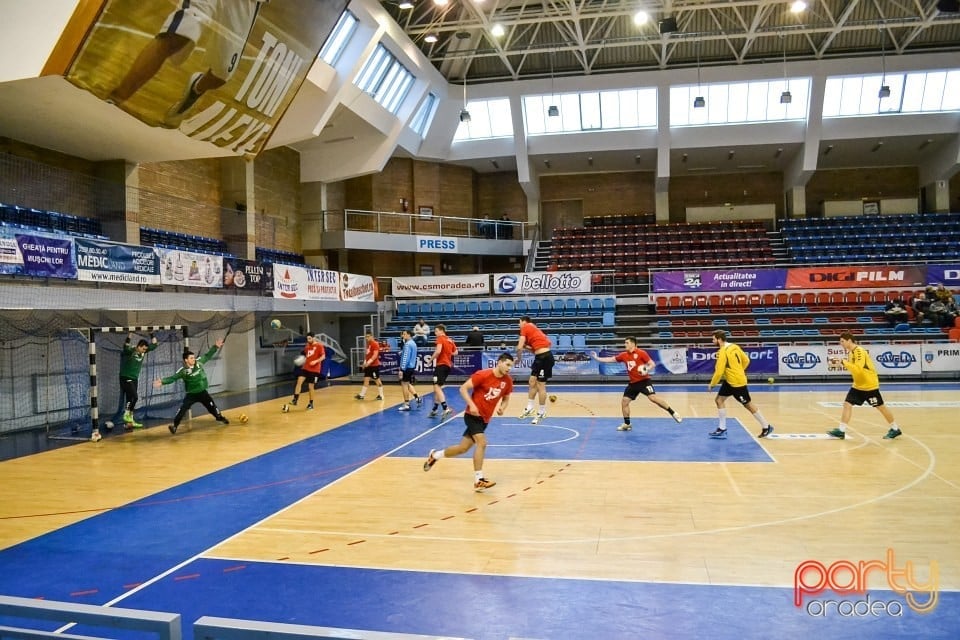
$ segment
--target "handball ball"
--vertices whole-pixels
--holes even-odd
[[[290,410],[290,408],[288,404],[283,404],[281,407],[281,412],[284,413],[288,413]]]
[[[306,358],[304,355],[299,355],[294,359],[293,363],[294,361],[295,366],[302,366],[305,364]]]
[[[113,430],[114,426],[115,426],[113,422],[109,420],[106,420],[104,424],[104,429],[109,432]]]
[[[248,421],[248,416],[245,414],[240,414],[239,418],[239,422],[243,424],[247,423]]]
[[[557,400],[557,396],[555,395],[550,395],[549,398],[550,402],[556,402]]]
[[[282,324],[280,320],[278,319],[275,319],[271,320],[270,325],[274,330],[277,330],[281,328]]]
[[[772,384],[775,382],[775,378],[773,377],[768,377],[767,380],[768,383]]]

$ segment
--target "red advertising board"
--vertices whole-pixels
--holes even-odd
[[[873,288],[893,288],[923,286],[926,269],[922,266],[902,266],[863,265],[859,266],[835,266],[792,268],[787,271],[786,289],[850,289]]]

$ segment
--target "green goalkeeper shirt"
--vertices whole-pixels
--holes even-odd
[[[207,390],[208,386],[208,381],[202,365],[215,355],[218,350],[218,346],[213,346],[203,355],[196,359],[196,364],[192,367],[182,367],[172,375],[162,379],[161,383],[165,385],[173,383],[180,379],[184,381],[185,389],[186,393],[191,394],[200,393]]]
[[[147,352],[142,354],[137,349],[131,342],[127,341],[123,346],[120,369],[118,377],[138,381],[144,359],[147,353],[154,350],[158,347],[158,343],[148,343]]]

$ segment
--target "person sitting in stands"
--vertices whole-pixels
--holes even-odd
[[[413,329],[413,340],[417,346],[427,346],[430,333],[430,327],[423,318],[420,318],[418,322]]]
[[[886,320],[891,328],[901,323],[904,323],[908,321],[908,314],[902,300],[896,298],[891,300],[885,305],[884,315]]]
[[[482,349],[485,345],[485,339],[484,335],[480,330],[478,326],[473,326],[471,331],[468,334],[464,343],[464,347],[472,349]]]
[[[919,326],[923,321],[930,305],[930,302],[928,301],[924,292],[920,292],[912,299],[910,304],[914,311],[914,319]]]

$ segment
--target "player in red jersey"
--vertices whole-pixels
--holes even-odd
[[[641,394],[645,395],[648,400],[668,412],[676,422],[680,423],[682,419],[667,402],[657,396],[649,374],[655,369],[656,365],[647,352],[637,347],[636,339],[632,337],[627,337],[624,343],[625,351],[615,356],[599,357],[596,352],[590,354],[595,361],[610,363],[621,362],[625,364],[629,378],[629,382],[623,393],[621,401],[621,406],[624,422],[618,427],[619,431],[632,431],[630,413],[630,403]]]
[[[297,405],[303,383],[307,382],[309,399],[306,410],[314,410],[314,389],[321,376],[322,363],[325,358],[325,349],[313,332],[308,332],[306,336],[306,346],[301,353],[306,359],[300,369],[300,373],[296,382],[291,405]]]
[[[495,486],[495,482],[484,477],[483,464],[487,442],[485,431],[490,420],[495,412],[502,416],[506,410],[513,387],[513,382],[509,372],[514,363],[514,357],[508,353],[501,354],[493,368],[475,372],[460,388],[460,393],[467,405],[464,420],[466,427],[461,440],[458,444],[439,450],[431,450],[423,466],[424,471],[429,471],[439,458],[457,456],[466,452],[476,445],[473,455],[473,462],[475,477],[474,487],[477,492]]]
[[[364,378],[361,390],[355,397],[358,400],[363,400],[371,380],[375,381],[378,388],[378,393],[377,400],[383,400],[383,384],[380,378],[380,345],[371,332],[365,333],[366,347],[365,358],[362,365]]]
[[[447,336],[445,324],[438,324],[434,330],[436,338],[436,345],[433,357],[434,370],[433,383],[434,402],[433,407],[427,417],[436,418],[442,406],[441,420],[446,419],[452,415],[452,411],[448,407],[443,389],[444,385],[453,365],[453,357],[458,351],[457,347],[453,340]]]
[[[522,419],[533,416],[532,424],[538,424],[545,416],[546,412],[547,392],[546,383],[552,376],[552,371],[555,361],[551,351],[552,342],[531,320],[529,316],[524,316],[519,319],[520,335],[517,345],[517,355],[521,358],[524,347],[534,352],[534,357],[529,380],[528,401],[525,409],[519,417]],[[539,409],[534,416],[534,401],[537,397],[539,401]]]

